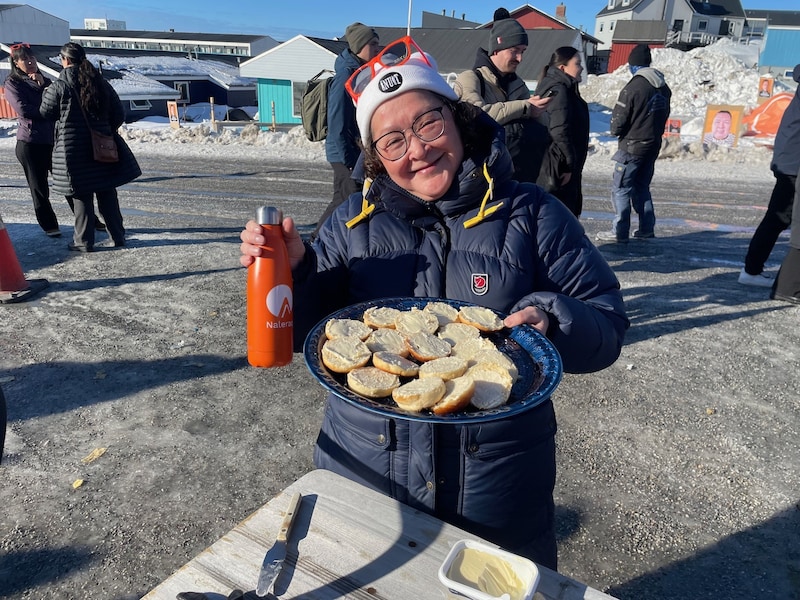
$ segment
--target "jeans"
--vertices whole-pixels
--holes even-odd
[[[631,209],[635,210],[639,219],[638,233],[643,234],[653,233],[656,220],[650,190],[650,186],[654,173],[654,168],[657,155],[647,156],[636,156],[623,152],[617,152],[614,157],[615,164],[613,177],[612,200],[615,212],[612,229],[619,240],[628,240],[630,232]]]
[[[796,176],[786,175],[775,171],[776,182],[772,192],[766,212],[751,239],[745,259],[745,270],[748,274],[757,275],[763,271],[765,264],[775,245],[780,234],[789,227],[792,220],[792,209],[795,192]]]

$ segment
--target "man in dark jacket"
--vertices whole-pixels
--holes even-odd
[[[651,67],[651,53],[648,46],[639,44],[632,50],[628,61],[633,77],[621,91],[612,112],[610,128],[611,134],[619,137],[618,149],[613,158],[615,162],[612,191],[612,198],[615,216],[611,230],[598,233],[597,239],[601,241],[627,243],[629,238],[631,209],[635,210],[639,218],[639,228],[632,234],[635,239],[648,239],[654,237],[655,216],[650,189],[655,163],[659,153],[665,125],[670,113],[671,92],[661,72]]]
[[[514,178],[519,181],[536,182],[549,139],[546,126],[536,120],[550,101],[532,95],[526,84],[515,72],[528,45],[528,35],[520,23],[509,17],[509,12],[502,8],[495,11],[488,52],[482,48],[478,49],[473,69],[460,73],[453,87],[460,99],[480,107],[504,127],[506,145],[511,155],[514,166]]]
[[[745,263],[738,280],[741,284],[765,287],[773,287],[774,278],[764,272],[764,266],[781,232],[787,229],[792,221],[792,213],[798,169],[800,169],[800,85],[796,93],[784,112],[775,139],[771,168],[776,180],[767,209],[750,242],[745,259]],[[800,64],[794,68],[793,80],[800,83]]]
[[[357,69],[377,55],[379,48],[379,39],[375,30],[357,22],[347,27],[345,35],[348,46],[336,59],[334,68],[335,74],[329,91],[327,110],[328,134],[325,141],[326,157],[334,172],[334,188],[332,200],[319,219],[314,235],[336,207],[352,194],[360,190],[360,183],[351,177],[361,150],[357,142],[359,135],[355,114],[355,107],[345,88],[345,83]]]

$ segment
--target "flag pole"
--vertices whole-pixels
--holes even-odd
[[[407,35],[410,36],[411,32],[411,28],[412,6],[412,0],[408,0],[408,20],[407,31]]]

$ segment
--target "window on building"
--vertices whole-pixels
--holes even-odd
[[[614,27],[614,21],[611,21],[609,26],[609,30],[612,31],[613,31]]]
[[[190,103],[189,86],[189,82],[174,82],[174,89],[180,92],[181,96],[178,100],[179,103]]]
[[[622,6],[629,6],[630,4],[630,0],[622,0]]]
[[[305,82],[299,82],[293,81],[292,84],[293,106],[293,117],[300,118],[301,116],[302,100],[302,96],[305,91],[307,83]]]
[[[700,20],[698,23],[698,31],[706,31],[708,27],[708,21],[706,20]]]
[[[614,8],[615,0],[608,0],[608,9],[612,9]]]
[[[599,25],[599,32],[603,32],[604,28],[604,24],[602,21]]]
[[[151,101],[144,99],[146,100],[130,100],[130,111],[144,111],[149,110],[152,106]]]

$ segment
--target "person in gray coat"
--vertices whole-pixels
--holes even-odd
[[[74,241],[68,245],[71,251],[93,252],[95,241],[95,217],[93,196],[97,197],[98,207],[105,221],[109,233],[116,247],[125,246],[125,231],[116,188],[133,180],[141,174],[141,170],[129,147],[116,132],[124,121],[124,110],[116,92],[86,57],[83,47],[70,41],[61,48],[60,56],[63,69],[58,79],[49,86],[43,96],[40,111],[43,117],[56,120],[55,145],[53,156],[53,189],[73,200],[75,216]],[[119,162],[107,163],[94,161],[90,128],[114,137],[119,153]]]
[[[356,193],[334,211],[312,244],[302,240],[291,218],[284,219],[283,230],[293,271],[295,344],[301,343],[311,326],[331,312],[354,303],[394,297],[432,297],[467,302],[507,313],[505,327],[527,324],[549,338],[560,353],[566,372],[583,373],[603,369],[617,360],[628,323],[617,278],[576,219],[560,201],[533,184],[514,181],[512,159],[503,141],[503,128],[476,106],[461,101],[438,73],[435,61],[404,37],[355,74],[349,82],[365,153],[365,170],[372,184],[364,197]],[[315,466],[336,472],[552,568],[557,566],[554,507],[556,419],[551,399],[513,416],[465,424],[423,422],[375,414],[332,394],[327,400],[323,423],[314,453]],[[241,264],[249,267],[262,252],[263,229],[251,220],[241,234]]]

